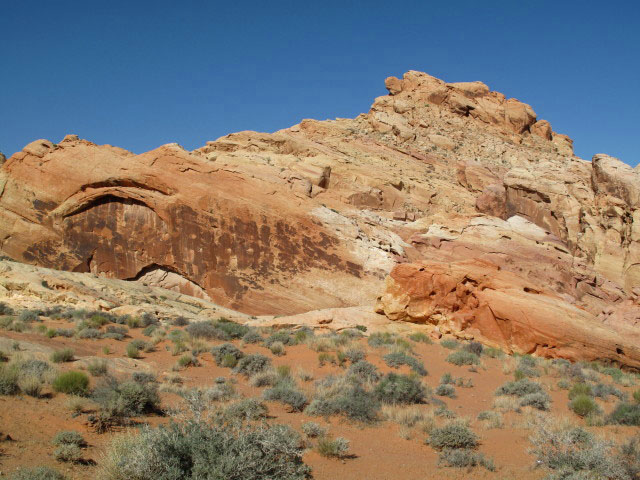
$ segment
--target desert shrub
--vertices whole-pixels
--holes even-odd
[[[279,356],[286,354],[285,353],[285,345],[281,342],[274,342],[270,344],[269,348],[272,354]]]
[[[634,401],[637,403],[640,403],[640,389],[638,389],[634,391],[632,396]]]
[[[142,333],[144,336],[151,337],[155,331],[159,328],[157,325],[153,324],[146,327],[142,330]]]
[[[232,321],[224,318],[221,318],[214,322],[214,326],[223,333],[225,338],[220,338],[221,340],[232,339],[240,339],[249,332],[250,328],[246,326]]]
[[[130,343],[129,343],[126,348],[126,356],[133,359],[137,359],[141,357],[140,356],[141,347],[139,343],[135,341],[134,341]]]
[[[439,453],[438,463],[447,467],[462,468],[470,468],[478,466],[482,466],[490,471],[495,471],[496,469],[492,460],[486,457],[481,453],[468,449],[446,449]]]
[[[422,403],[425,401],[426,391],[419,379],[411,376],[389,373],[383,377],[375,387],[374,391],[377,398],[383,403],[396,404],[409,404]]]
[[[339,387],[316,396],[305,410],[308,415],[316,416],[343,415],[352,420],[367,423],[371,423],[377,419],[380,405],[375,394],[366,390],[361,386],[357,384],[346,384]]]
[[[35,322],[40,320],[39,314],[39,310],[22,310],[18,317],[19,321],[27,323]]]
[[[231,383],[227,382],[220,382],[222,383],[217,383],[212,386],[205,391],[205,395],[208,400],[212,402],[221,401],[227,401],[235,396],[235,389]]]
[[[19,372],[14,365],[6,365],[2,364],[0,367],[0,395],[14,395],[18,393],[20,389],[18,384],[19,376]]]
[[[14,309],[4,302],[0,302],[0,315],[13,315],[14,313]]]
[[[640,426],[640,404],[636,403],[633,404],[624,402],[619,402],[612,412],[607,417],[608,423],[625,425]]]
[[[234,367],[233,372],[237,374],[241,374],[249,377],[265,370],[271,367],[271,360],[266,356],[259,354],[251,354],[241,358],[236,366]]]
[[[331,457],[340,458],[344,457],[347,453],[349,449],[349,441],[341,437],[338,437],[334,439],[325,436],[320,438],[317,445],[317,450],[320,455],[331,458]]]
[[[584,417],[598,411],[598,406],[595,401],[591,396],[584,394],[578,394],[573,397],[569,404],[569,408],[580,417]]]
[[[108,369],[106,360],[102,359],[94,359],[88,363],[87,368],[90,374],[95,377],[99,377],[107,374]]]
[[[359,361],[351,364],[347,371],[347,375],[351,375],[364,381],[374,383],[378,381],[381,376],[376,366],[364,360]]]
[[[318,362],[320,366],[324,366],[327,363],[335,363],[336,361],[334,356],[326,352],[322,352],[318,354]]]
[[[607,400],[609,396],[613,395],[614,396],[621,400],[625,400],[627,397],[626,393],[612,385],[597,383],[592,388],[592,393],[594,397],[601,398]]]
[[[278,381],[278,376],[273,370],[268,370],[257,373],[250,377],[249,382],[251,386],[257,387],[274,386]]]
[[[56,446],[67,445],[76,445],[79,447],[83,447],[87,445],[85,440],[79,432],[73,431],[61,431],[56,434],[52,440],[52,444]]]
[[[180,424],[174,423],[156,428],[143,428],[139,434],[118,437],[113,441],[105,459],[102,474],[103,480],[156,480],[161,478],[242,480],[256,479],[301,480],[307,478],[311,470],[302,461],[302,446],[300,436],[287,425],[248,425],[232,427],[217,423],[211,424],[193,421]],[[162,477],[157,472],[165,473]]]
[[[624,377],[624,373],[620,368],[614,367],[606,367],[602,369],[601,373],[602,373],[609,376],[616,382],[620,382],[620,380]]]
[[[366,358],[366,353],[360,348],[350,348],[345,350],[344,354],[347,360],[353,364],[362,361]]]
[[[77,332],[76,336],[81,339],[98,339],[102,337],[102,332],[99,330],[95,328],[89,327],[81,329]]]
[[[290,407],[292,412],[298,412],[302,411],[308,402],[306,395],[296,388],[292,381],[281,381],[275,385],[275,386],[264,391],[263,396],[264,400],[269,400],[278,401]]]
[[[264,339],[257,330],[253,329],[250,329],[244,336],[243,334],[242,341],[246,344],[254,344],[262,342]]]
[[[465,350],[459,350],[452,353],[447,356],[446,361],[453,364],[458,366],[467,365],[477,365],[480,361],[479,357],[475,354]]]
[[[504,426],[503,422],[503,418],[501,413],[489,410],[490,411],[485,411],[481,412],[477,415],[477,419],[481,421],[487,421],[486,428],[501,428]]]
[[[533,434],[530,439],[533,445],[532,453],[536,456],[538,464],[551,469],[554,473],[546,478],[553,479],[590,479],[629,480],[624,467],[616,455],[612,444],[601,440],[582,428],[569,425],[565,422],[559,422],[553,419],[538,418]]]
[[[390,367],[394,368],[398,368],[402,365],[406,365],[410,367],[413,371],[422,376],[429,374],[424,367],[423,363],[414,357],[403,352],[396,351],[388,354],[383,357],[386,364]]]
[[[67,329],[59,328],[55,330],[55,336],[59,336],[67,338],[69,338],[73,337],[75,333],[73,329]]]
[[[593,396],[593,392],[589,384],[583,383],[577,383],[573,385],[568,394],[569,399],[571,400],[580,395]]]
[[[481,343],[476,341],[472,341],[472,342],[465,344],[463,348],[464,350],[474,354],[478,356],[482,355],[483,351],[484,351],[484,347]]]
[[[393,345],[396,340],[395,336],[388,332],[375,332],[377,333],[372,333],[369,337],[367,341],[370,346],[375,348],[385,346]]]
[[[53,389],[57,392],[72,395],[84,396],[88,393],[89,379],[85,373],[77,371],[69,371],[60,374],[55,378],[52,384]]]
[[[523,379],[521,380],[507,382],[496,390],[495,395],[508,395],[520,397],[531,394],[539,393],[543,392],[543,388],[539,383],[533,382],[527,379]]]
[[[445,348],[453,350],[459,348],[460,344],[456,340],[450,339],[444,339],[440,341],[440,345]]]
[[[539,392],[537,393],[532,393],[522,396],[520,402],[520,407],[529,406],[538,410],[545,411],[549,410],[550,406],[551,399],[549,395],[545,392]]]
[[[328,429],[314,422],[309,422],[302,424],[301,428],[303,432],[306,436],[310,438],[314,438],[326,436]]]
[[[312,373],[304,369],[300,368],[298,368],[297,372],[298,378],[304,382],[308,382],[314,379],[314,377]]]
[[[558,389],[559,388],[563,390],[569,390],[571,386],[571,385],[568,380],[562,379],[557,382]]]
[[[432,344],[433,342],[429,336],[423,332],[415,332],[408,335],[408,338],[413,341],[417,343],[419,343]]]
[[[65,349],[54,351],[51,356],[51,360],[56,363],[69,362],[74,361],[74,351],[69,348],[65,348]]]
[[[221,330],[208,321],[203,321],[199,322],[192,323],[186,326],[185,330],[191,337],[196,338],[201,338],[209,340],[217,339],[222,340],[228,340],[231,338]]]
[[[483,354],[488,357],[493,358],[500,358],[504,356],[504,352],[501,350],[497,348],[493,347],[485,347],[483,351]]]
[[[443,396],[451,398],[455,398],[456,396],[456,392],[455,387],[449,384],[439,384],[434,391],[435,394],[439,396]]]
[[[46,466],[38,466],[40,467],[26,468],[21,468],[10,476],[10,480],[66,480],[66,477],[54,469]]]
[[[456,449],[471,449],[477,447],[479,442],[476,434],[463,424],[458,422],[453,422],[445,425],[445,426],[433,429],[429,436],[428,442],[435,450]]]
[[[158,392],[157,384],[153,382],[140,383],[132,380],[121,382],[112,377],[106,377],[95,389],[92,396],[92,400],[100,406],[103,412],[110,414],[116,420],[145,413],[159,412],[160,408],[160,398]]]
[[[186,368],[192,366],[198,366],[200,365],[198,360],[195,356],[190,353],[189,353],[182,355],[178,360],[176,365],[178,369]]]
[[[264,404],[260,400],[253,398],[248,398],[246,399],[240,400],[229,405],[224,409],[223,418],[228,421],[251,421],[261,419],[267,417],[268,410]]]

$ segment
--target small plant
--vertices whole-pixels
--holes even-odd
[[[543,388],[539,383],[533,382],[527,379],[523,379],[521,380],[508,382],[497,389],[495,395],[508,395],[520,397],[524,397],[525,395],[543,392]]]
[[[318,360],[319,366],[323,366],[327,363],[336,363],[335,357],[332,355],[326,352],[320,352],[318,355]]]
[[[546,392],[540,392],[536,393],[531,393],[526,395],[522,397],[520,403],[520,407],[529,406],[538,410],[545,411],[549,410],[549,405],[551,400],[549,396]]]
[[[347,453],[349,449],[349,441],[341,437],[338,437],[334,439],[324,436],[326,437],[321,437],[318,441],[317,450],[319,454],[325,457],[332,458],[343,458]]]
[[[634,401],[637,403],[640,403],[640,389],[638,389],[634,391],[632,396]]]
[[[272,354],[279,356],[281,356],[285,354],[285,347],[284,343],[277,341],[270,344],[269,348]]]
[[[468,352],[472,353],[478,356],[482,355],[482,354],[484,350],[484,346],[479,342],[473,341],[469,343],[464,345],[463,349]]]
[[[459,350],[454,352],[447,356],[446,361],[453,364],[458,366],[467,365],[476,365],[480,363],[479,357],[474,353],[464,350]]]
[[[213,357],[215,362],[217,366],[234,367],[237,363],[237,361],[244,357],[244,353],[234,345],[230,343],[224,343],[216,346],[211,349],[211,353]],[[235,361],[232,361],[228,358],[224,359],[228,356],[232,357]],[[226,362],[226,365],[222,364]]]
[[[444,339],[440,341],[440,345],[445,348],[452,350],[455,350],[459,348],[460,344],[456,340],[450,339]]]
[[[74,352],[71,348],[66,348],[62,350],[54,351],[51,356],[51,360],[55,363],[70,362],[74,360]]]
[[[87,369],[92,376],[97,377],[103,376],[107,374],[108,369],[107,362],[103,359],[94,359],[87,364]]]
[[[79,463],[82,459],[82,451],[77,445],[69,444],[64,444],[55,449],[54,453],[54,457],[57,461],[71,463]]]
[[[576,394],[573,398],[569,404],[569,408],[580,417],[585,417],[593,413],[597,412],[598,406],[592,397],[588,395],[584,394]]]
[[[85,373],[77,371],[69,371],[60,374],[56,377],[52,384],[53,389],[57,392],[72,395],[84,396],[88,393],[89,379]]]
[[[376,366],[364,360],[362,360],[357,362],[350,365],[347,371],[347,375],[350,375],[363,381],[373,383],[377,382],[381,377],[381,375],[378,370]]]
[[[178,369],[183,369],[183,368],[199,366],[200,365],[198,359],[193,355],[189,353],[183,355],[178,359],[177,364]]]
[[[233,372],[237,374],[241,374],[249,377],[257,373],[259,373],[271,367],[271,360],[266,356],[259,354],[250,354],[240,359],[235,368],[234,366]]]
[[[9,477],[10,480],[66,480],[66,477],[54,469],[46,466],[38,466],[40,467],[26,468],[21,468]]]
[[[417,343],[419,343],[432,344],[433,342],[429,336],[423,332],[414,332],[408,336],[409,339]]]
[[[73,431],[60,431],[53,437],[52,444],[56,446],[67,445],[76,445],[79,447],[85,447],[87,444],[85,440],[79,432]]]
[[[405,375],[398,375],[393,373],[389,373],[377,384],[374,390],[376,396],[382,402],[392,404],[409,404],[422,403],[425,401],[426,391],[420,380],[414,377]]]
[[[570,390],[568,394],[569,399],[572,400],[576,397],[580,395],[585,395],[590,397],[594,395],[591,388],[588,384],[584,383],[575,383]]]
[[[264,339],[260,334],[259,332],[253,329],[250,329],[242,338],[242,342],[246,344],[254,344],[262,342]]]
[[[388,332],[375,332],[377,333],[372,333],[369,337],[367,341],[370,346],[375,348],[379,347],[392,345],[395,343],[396,339],[394,335]]]
[[[305,435],[309,438],[313,438],[322,437],[326,436],[328,428],[323,427],[317,423],[313,422],[307,422],[302,425],[302,430]]]
[[[434,393],[439,396],[443,396],[451,398],[455,398],[456,396],[456,392],[455,387],[449,384],[441,384],[435,389]]]
[[[634,403],[619,402],[612,412],[608,415],[607,420],[609,423],[616,424],[636,426],[640,426],[640,404]]]
[[[394,368],[398,368],[402,365],[406,365],[410,367],[415,373],[422,376],[426,376],[428,373],[423,364],[419,360],[412,356],[400,351],[396,351],[388,354],[383,357],[386,364],[390,367]]]
[[[267,400],[279,401],[290,407],[291,411],[296,412],[302,411],[308,402],[306,395],[295,388],[295,386],[292,382],[282,381],[273,387],[266,390],[263,395],[264,399]]]
[[[454,449],[474,449],[479,443],[477,435],[462,423],[456,422],[452,422],[442,427],[436,428],[431,432],[428,441],[429,445],[437,450]]]
[[[468,449],[446,449],[439,453],[438,463],[448,467],[469,469],[478,466],[482,466],[491,472],[496,470],[494,463],[491,459],[486,457],[481,453]]]

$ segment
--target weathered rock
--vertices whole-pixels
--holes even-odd
[[[450,333],[464,339],[476,339],[512,352],[575,360],[596,360],[614,363],[640,369],[640,332],[625,325],[615,330],[597,321],[593,315],[572,305],[553,293],[514,274],[500,269],[492,263],[474,260],[447,264],[403,264],[396,266],[387,279],[385,291],[379,299],[376,309],[391,319],[430,325],[442,333]]]

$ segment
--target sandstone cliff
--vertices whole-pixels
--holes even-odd
[[[273,134],[246,132],[230,134],[190,152],[173,143],[139,155],[68,136],[57,145],[41,139],[9,158],[0,169],[0,249],[14,259],[43,266],[133,280],[171,288],[253,314],[298,313],[314,309],[373,304],[393,266],[407,262],[446,263],[473,260],[489,263],[580,311],[608,330],[633,328],[640,320],[638,297],[640,293],[640,180],[638,171],[607,155],[596,155],[590,163],[574,156],[571,139],[558,133],[527,104],[492,91],[481,82],[447,83],[423,73],[410,71],[401,79],[391,77],[385,81],[389,94],[375,99],[370,111],[353,119],[309,120]]]

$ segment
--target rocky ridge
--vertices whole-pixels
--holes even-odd
[[[385,81],[389,94],[375,99],[370,111],[353,119],[310,120],[274,133],[241,132],[228,135],[190,152],[173,143],[139,155],[68,136],[58,144],[39,139],[9,158],[0,169],[0,249],[13,259],[41,266],[131,280],[169,288],[251,314],[295,314],[312,310],[373,305],[379,295],[378,310],[391,318],[420,323],[461,336],[483,338],[507,349],[578,358],[584,340],[579,325],[593,325],[598,338],[589,355],[636,366],[638,352],[620,344],[618,336],[634,335],[640,320],[639,171],[607,155],[596,155],[590,163],[574,156],[570,138],[553,131],[549,122],[538,118],[531,106],[493,91],[481,82],[447,83],[423,73],[410,71],[400,79],[392,77]],[[446,302],[413,316],[398,298],[420,296],[412,282],[423,285],[418,277],[399,283],[394,279],[410,265],[436,272],[472,261],[474,277],[495,278],[495,290],[509,293],[500,308],[518,304],[509,283],[541,292],[557,306],[534,320],[546,328],[516,328],[517,335],[492,335],[474,302],[489,294],[473,292],[465,304],[465,321],[445,300],[449,292],[436,290],[435,298]],[[436,283],[443,290],[449,281]]]

